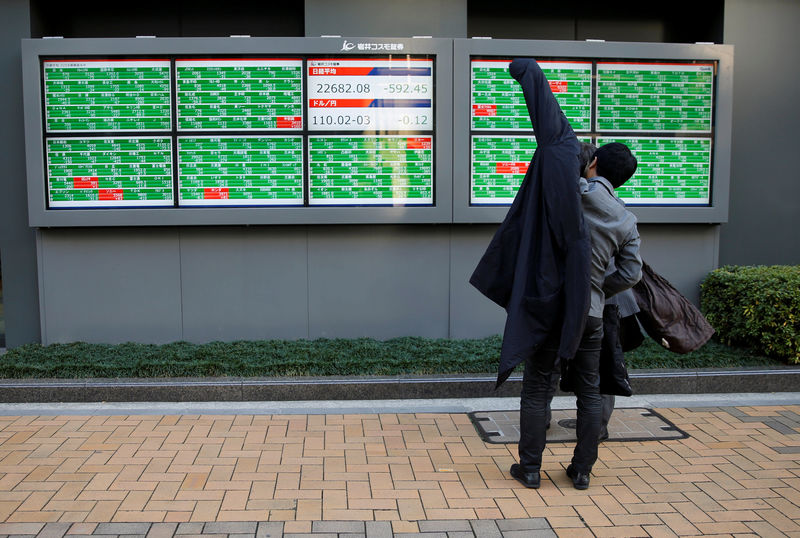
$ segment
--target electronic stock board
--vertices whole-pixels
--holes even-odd
[[[640,161],[636,175],[618,192],[643,222],[726,222],[729,184],[733,53],[731,46],[463,39],[301,38],[173,38],[167,39],[92,39],[22,40],[30,225],[59,226],[500,222],[516,193],[537,145],[521,91],[506,69],[514,56],[538,59],[563,110],[581,140],[600,144],[618,140],[630,146]]]
[[[191,39],[29,40],[23,43],[30,219],[33,225],[53,226],[96,225],[227,224],[423,222],[451,221],[451,106],[452,41],[432,39],[296,39],[261,38]]]
[[[535,57],[548,79],[550,87],[579,139],[600,145],[614,141],[626,143],[640,162],[635,176],[616,192],[643,222],[722,222],[726,219],[729,181],[732,47],[715,45],[637,44],[591,42],[456,40],[454,58],[455,84],[454,109],[454,222],[499,222],[515,197],[536,148],[536,142],[521,89],[508,72],[509,61],[517,57]]]

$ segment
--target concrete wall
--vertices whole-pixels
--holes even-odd
[[[502,333],[505,312],[468,285],[469,277],[497,225],[384,225],[376,226],[307,226],[289,227],[42,229],[39,248],[43,343],[82,341],[113,343],[132,341],[163,343],[181,340],[196,342],[243,339],[365,337],[388,338],[411,335],[438,338],[473,338]],[[642,225],[643,257],[692,299],[697,300],[697,282],[716,265],[716,226]],[[676,237],[680,238],[680,256],[675,247]]]
[[[97,342],[147,341],[160,343],[179,340],[200,341],[276,338],[371,337],[386,338],[409,335],[446,338],[449,333],[450,268],[448,227],[411,226],[309,226],[305,227],[254,227],[142,229],[64,229],[43,231],[40,246],[44,341],[48,343],[81,340]]]
[[[800,114],[797,95],[800,88],[800,35],[800,2],[793,0],[764,0],[757,2],[745,0],[727,0],[725,6],[725,42],[735,46],[735,59],[731,188],[730,221],[722,227],[720,247],[720,263],[725,264],[800,264],[800,179],[797,172],[797,125]]]

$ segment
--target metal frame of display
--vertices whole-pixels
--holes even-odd
[[[733,45],[466,39],[416,38],[236,38],[35,39],[22,41],[25,132],[29,212],[29,224],[34,227],[83,226],[236,225],[305,224],[453,223],[494,223],[502,221],[509,206],[470,205],[470,56],[527,57],[567,60],[640,60],[669,61],[709,60],[717,62],[714,114],[710,204],[706,206],[632,206],[632,210],[642,223],[722,223],[727,221],[730,177],[732,109]],[[403,43],[402,54],[435,56],[434,206],[380,206],[358,205],[334,206],[202,207],[47,209],[42,122],[41,57],[118,57],[144,55],[317,55],[342,55],[379,56],[387,52],[359,49],[359,45],[392,44]],[[306,125],[305,136],[315,135]]]
[[[452,39],[422,38],[265,38],[232,37],[224,38],[31,39],[22,41],[25,132],[28,192],[29,224],[34,227],[105,226],[326,224],[452,223]],[[434,57],[433,205],[357,205],[323,206],[319,205],[247,207],[231,206],[224,207],[92,208],[47,209],[47,201],[43,122],[41,57],[109,57],[197,55],[275,55],[293,55],[354,56],[425,55]],[[316,134],[306,124],[303,134],[307,137]],[[361,132],[341,131],[341,136],[366,134]],[[204,134],[195,131],[177,134],[200,136]],[[87,132],[85,137],[97,137],[97,133]],[[98,136],[113,137],[119,134],[102,134]],[[178,112],[173,102],[173,115]],[[268,134],[297,134],[288,132]],[[307,186],[307,172],[303,181]]]
[[[729,202],[732,118],[733,45],[632,43],[592,41],[583,42],[571,41],[454,39],[453,151],[453,223],[497,223],[503,220],[508,210],[508,205],[470,205],[471,173],[470,117],[471,103],[471,56],[505,58],[526,57],[563,60],[613,60],[670,61],[709,60],[717,62],[716,85],[714,89],[714,97],[710,204],[701,206],[681,205],[643,205],[629,207],[641,223],[727,223]],[[597,137],[630,136],[603,132]],[[488,131],[480,131],[488,136],[498,134]],[[692,133],[680,133],[688,137]],[[578,132],[579,138],[586,133]],[[653,135],[637,134],[641,137]]]

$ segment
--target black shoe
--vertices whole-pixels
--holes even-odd
[[[528,472],[530,473],[523,472],[521,466],[515,463],[511,465],[510,472],[511,476],[528,488],[537,489],[540,487],[540,472]]]
[[[580,490],[586,490],[589,486],[590,478],[588,473],[582,473],[575,471],[571,463],[566,470],[567,476],[572,480],[574,488]]]

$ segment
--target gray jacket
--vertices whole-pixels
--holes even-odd
[[[640,280],[642,264],[639,252],[640,240],[635,217],[615,194],[612,186],[605,178],[598,176],[587,180],[581,177],[579,185],[583,214],[591,239],[592,246],[591,265],[591,299],[590,316],[602,318],[605,299],[630,288]],[[612,259],[616,270],[606,274]]]

